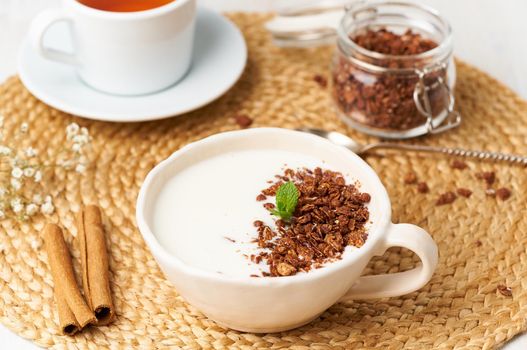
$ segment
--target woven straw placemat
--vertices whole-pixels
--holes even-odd
[[[91,158],[93,166],[85,176],[56,172],[47,183],[54,193],[57,209],[52,219],[68,229],[67,240],[77,263],[79,256],[75,239],[74,214],[82,203],[96,203],[104,209],[111,256],[112,286],[118,317],[109,327],[90,328],[73,337],[59,335],[46,254],[40,243],[44,217],[25,223],[7,220],[0,221],[0,320],[15,332],[41,345],[56,348],[250,348],[307,348],[466,349],[495,348],[526,328],[527,303],[527,216],[525,204],[527,199],[527,174],[524,168],[498,164],[469,163],[470,170],[461,171],[450,169],[449,160],[443,157],[396,154],[368,159],[386,186],[393,200],[393,221],[415,223],[429,231],[439,246],[440,262],[432,281],[420,291],[398,298],[337,304],[309,325],[285,333],[257,335],[237,332],[220,327],[187,304],[164,278],[136,228],[134,214],[137,193],[146,174],[154,165],[185,144],[215,133],[238,128],[232,117],[245,113],[254,119],[253,126],[276,126],[289,128],[308,125],[345,132],[362,141],[372,140],[345,127],[332,110],[327,91],[312,80],[315,74],[326,74],[332,49],[285,50],[274,47],[263,29],[264,15],[236,14],[230,16],[242,30],[250,47],[248,67],[238,84],[222,98],[206,107],[187,115],[162,121],[132,124],[112,124],[79,119],[50,108],[33,97],[15,76],[0,87],[0,108],[9,125],[28,120],[31,130],[30,137],[40,150],[60,147],[64,127],[73,121],[88,127],[93,137]],[[464,116],[463,126],[446,134],[413,141],[419,143],[493,150],[527,154],[527,104],[508,89],[485,74],[465,64],[458,63],[457,107]],[[418,260],[407,250],[392,249],[382,257],[372,261],[367,272],[383,273],[411,269]],[[510,200],[503,202],[485,195],[483,184],[473,176],[477,170],[496,170],[499,185],[506,185],[514,191]],[[451,205],[436,207],[435,201],[441,192],[467,186],[475,192],[470,199],[458,199]],[[430,185],[430,194],[418,194],[415,187],[403,185],[402,178],[411,168]],[[512,297],[506,297],[496,291],[499,284],[512,287]]]

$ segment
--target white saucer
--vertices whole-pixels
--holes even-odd
[[[233,86],[243,72],[247,58],[247,48],[242,34],[234,24],[219,14],[210,10],[199,8],[197,17],[194,56],[193,65],[184,79],[170,88],[154,94],[130,97],[116,96],[103,93],[90,88],[81,81],[72,67],[44,59],[33,51],[26,40],[22,46],[19,57],[18,70],[22,82],[31,93],[45,103],[57,109],[85,118],[117,122],[133,122],[160,119],[185,113],[203,106],[218,98]],[[66,23],[58,23],[49,29],[45,39],[46,46],[72,51],[69,30]]]

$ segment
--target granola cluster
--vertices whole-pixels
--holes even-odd
[[[316,168],[314,171],[307,169],[297,171],[289,169],[267,188],[256,198],[261,201],[270,196],[275,196],[278,189],[284,182],[293,181],[299,192],[298,205],[289,223],[277,218],[274,229],[258,220],[253,222],[258,232],[258,237],[255,241],[262,250],[259,254],[250,256],[251,261],[257,263],[264,261],[270,266],[270,273],[264,272],[263,276],[287,276],[320,267],[325,263],[340,259],[347,245],[361,247],[367,239],[367,234],[365,226],[369,218],[369,212],[366,205],[371,199],[369,193],[361,193],[354,184],[346,184],[344,177],[340,173]],[[266,209],[272,209],[272,203],[264,203]]]

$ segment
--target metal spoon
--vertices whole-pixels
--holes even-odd
[[[349,137],[341,133],[333,131],[326,131],[321,129],[311,128],[300,128],[296,130],[323,137],[336,144],[347,148],[358,155],[363,155],[377,149],[394,149],[406,151],[436,153],[440,153],[452,156],[474,158],[482,160],[504,161],[518,164],[527,165],[527,157],[517,155],[494,152],[469,150],[458,148],[437,147],[431,146],[405,144],[382,142],[364,145],[358,143]]]

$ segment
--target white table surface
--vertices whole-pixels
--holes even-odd
[[[442,12],[450,21],[453,27],[455,44],[455,54],[464,60],[484,70],[505,83],[527,100],[527,19],[527,0],[461,0],[455,1],[421,0]],[[0,82],[16,72],[16,54],[17,48],[25,34],[31,18],[44,8],[58,6],[60,0],[0,0]],[[285,0],[197,0],[203,5],[222,11],[271,11],[279,5],[283,7]],[[0,324],[0,348],[21,350],[38,349],[38,347],[16,335]],[[527,349],[527,335],[521,335],[502,348],[506,350],[518,350]],[[287,0],[288,5],[297,0]]]

